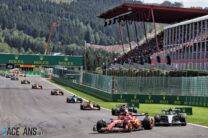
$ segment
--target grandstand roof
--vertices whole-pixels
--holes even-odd
[[[151,14],[151,10],[153,10],[156,24],[157,23],[165,23],[170,24],[179,22],[191,19],[205,15],[208,15],[208,10],[199,9],[187,8],[170,7],[160,6],[151,5],[143,4],[139,4],[125,3],[121,5],[113,8],[103,13],[98,16],[99,18],[110,19],[115,19],[119,18],[123,20],[143,21],[148,22],[153,22],[153,20]]]
[[[189,20],[182,22],[171,25],[165,27],[165,29],[171,28],[179,26],[193,23],[205,20],[208,20],[208,15],[206,15],[201,17],[200,17]]]

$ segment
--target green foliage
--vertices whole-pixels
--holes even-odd
[[[18,50],[14,48],[11,48],[8,44],[4,43],[0,43],[0,53],[18,53]]]
[[[86,38],[87,42],[101,44],[112,44],[117,42],[118,38],[117,28],[108,27],[104,30],[103,24],[103,20],[98,19],[97,15],[104,11],[108,8],[122,3],[124,1],[122,0],[75,0],[70,2],[69,5],[69,0],[7,0],[0,0],[0,25],[3,29],[8,28],[15,28],[24,32],[24,33],[34,37],[43,37],[47,38],[50,27],[50,25],[53,21],[57,21],[59,24],[57,28],[53,31],[51,39],[53,43],[57,44],[60,42],[65,45],[75,43],[81,45]],[[65,1],[68,1],[66,4]]]

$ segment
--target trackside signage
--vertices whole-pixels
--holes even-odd
[[[193,106],[202,106],[207,107],[208,105],[208,97],[194,96],[179,96],[161,95],[145,95],[127,94],[113,94],[112,97],[114,102],[132,102],[145,103],[149,104],[153,103],[164,104],[184,105]]]
[[[43,65],[54,65],[71,66],[83,66],[83,57],[81,56],[60,56],[42,55],[28,55],[10,54],[0,54],[0,64],[26,64]]]

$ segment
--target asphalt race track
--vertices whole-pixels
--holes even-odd
[[[0,135],[3,128],[14,127],[38,127],[43,132],[42,136],[30,136],[30,138],[36,138],[34,137],[43,138],[135,138],[139,137],[144,138],[208,138],[208,129],[200,127],[189,125],[185,127],[177,126],[179,127],[155,127],[151,130],[144,130],[135,132],[127,133],[116,133],[100,134],[92,131],[93,125],[100,119],[104,119],[107,121],[112,117],[110,112],[106,110],[102,109],[99,111],[80,111],[80,104],[66,104],[66,97],[71,94],[65,92],[65,96],[50,96],[50,90],[56,87],[41,78],[33,77],[27,78],[33,83],[37,82],[43,85],[43,90],[32,90],[30,85],[26,85],[20,84],[20,81],[12,81],[9,79],[0,76]],[[0,137],[4,137],[1,134]]]

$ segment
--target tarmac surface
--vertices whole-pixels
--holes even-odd
[[[30,85],[26,84],[20,84],[20,80],[25,79],[23,76],[19,81],[13,81],[7,78],[0,76],[0,138],[10,137],[19,138],[29,137],[30,138],[94,138],[134,138],[138,137],[145,138],[208,138],[208,129],[206,128],[190,125],[184,127],[180,126],[170,127],[155,127],[151,130],[144,130],[128,133],[116,133],[98,134],[97,132],[93,132],[92,128],[98,120],[103,119],[107,121],[111,118],[117,118],[111,116],[111,112],[104,109],[102,109],[99,111],[80,111],[80,104],[70,104],[66,103],[66,97],[70,95],[69,93],[65,91],[64,96],[51,96],[50,91],[56,87],[45,80],[41,78],[37,77],[25,77],[32,82]],[[27,128],[38,128],[38,132],[42,132],[41,136],[4,136],[4,128],[12,128],[14,127]],[[31,90],[31,84],[38,83],[43,86],[43,90]]]

